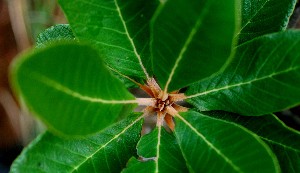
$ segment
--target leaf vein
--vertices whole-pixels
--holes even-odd
[[[105,99],[92,97],[83,95],[77,92],[72,90],[69,88],[65,86],[64,86],[58,82],[47,77],[37,72],[32,71],[29,76],[33,78],[47,86],[51,87],[57,90],[58,91],[65,93],[65,94],[84,101],[99,103],[108,104],[127,104],[138,103],[138,101],[136,100],[107,100]]]
[[[273,78],[274,76],[289,72],[300,69],[300,66],[295,66],[297,67],[292,67],[285,70],[284,70],[277,72],[273,72],[273,73],[259,78],[255,78],[255,79],[244,82],[239,83],[231,85],[227,85],[223,87],[217,88],[202,92],[191,95],[190,95],[186,97],[187,99],[196,97],[209,94],[215,92],[221,91],[223,90],[227,90],[231,88],[238,87],[245,85],[251,84],[251,83],[263,80],[269,78]]]
[[[202,20],[208,12],[209,11],[208,8],[205,8],[204,6],[205,11],[204,9],[202,13],[201,13],[194,26],[192,27],[190,32],[184,44],[179,53],[178,57],[177,57],[174,65],[171,71],[165,86],[164,92],[167,93],[168,87],[178,66],[180,61],[182,60],[184,54],[186,53],[187,49],[192,41],[197,32],[199,28],[202,24]],[[211,3],[206,3],[205,6],[208,7],[210,4]],[[207,2],[211,2],[213,1],[209,1]]]
[[[244,29],[245,28],[250,24],[252,19],[261,11],[270,0],[266,0],[266,2],[261,5],[260,10],[259,8],[255,14],[252,14],[254,15],[250,17],[244,26],[242,26],[240,30],[237,32],[236,37],[239,35],[240,35],[240,34]]]
[[[94,152],[92,153],[85,159],[75,167],[69,172],[73,172],[75,171],[86,162],[90,159],[96,154],[102,150],[104,149],[104,153],[105,151],[105,147],[115,140],[116,140],[130,128],[143,118],[143,116],[141,116],[139,117],[130,124],[127,126],[119,133],[113,137],[107,142]]]
[[[231,160],[227,157],[218,149],[209,141],[207,140],[205,136],[202,135],[204,134],[202,134],[196,129],[186,120],[181,116],[179,114],[175,115],[184,122],[190,129],[196,133],[196,135],[203,139],[204,142],[220,156],[231,166],[232,166],[232,168],[238,172],[242,172],[240,168],[231,161],[233,160]]]
[[[142,69],[148,80],[150,78],[149,75],[146,70],[143,64],[140,56],[139,53],[138,53],[133,40],[130,35],[127,28],[125,20],[123,18],[120,7],[119,6],[117,0],[114,0],[114,2],[118,12],[118,14],[123,25],[124,29],[129,41],[130,41],[130,43],[133,49],[133,51],[137,58],[140,66],[141,66]]]
[[[115,9],[104,6],[99,5],[95,3],[91,3],[90,1],[86,1],[82,0],[79,2],[85,3],[92,6],[97,7],[108,10],[115,11],[117,10]]]

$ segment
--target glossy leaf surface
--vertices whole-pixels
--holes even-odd
[[[213,117],[208,116],[204,113],[199,113],[194,111],[190,111],[177,116],[176,121],[175,134],[187,164],[191,172],[217,172],[221,173],[236,172],[252,173],[253,172],[270,173],[281,172],[275,155],[271,151],[269,147],[257,136],[247,130],[242,126],[222,120],[217,118],[217,116]]]
[[[288,24],[289,18],[293,11],[294,7],[296,3],[296,0],[242,0],[241,2],[242,6],[241,11],[241,29],[237,32],[236,36],[239,40],[240,44],[262,35],[280,31],[284,30]]]
[[[124,1],[118,0],[88,0],[90,1],[82,0],[59,0],[60,5],[61,5],[76,36],[82,40],[87,40],[93,43],[103,55],[107,64],[118,71],[125,75],[143,78],[145,78],[145,70],[143,66],[149,67],[149,59],[150,55],[149,46],[149,40],[150,36],[149,27],[149,22],[156,8],[157,4],[156,0],[152,1],[136,0],[128,0]],[[149,71],[152,71],[148,68]]]
[[[12,69],[12,83],[20,99],[25,102],[29,109],[45,123],[52,131],[69,135],[83,135],[96,132],[106,127],[115,121],[120,115],[125,113],[124,110],[127,106],[132,107],[136,102],[134,98],[126,89],[121,82],[110,73],[96,51],[88,46],[75,43],[64,43],[55,45],[23,55],[14,62]]]
[[[272,115],[268,115],[257,117],[250,117],[240,116],[235,114],[214,112],[212,115],[216,114],[223,115],[218,117],[235,123],[242,125],[260,137],[264,141],[268,144],[275,154],[276,154],[279,161],[282,172],[291,173],[295,173],[300,172],[300,132],[292,129],[288,127],[279,120],[276,116]]]
[[[282,110],[300,104],[300,53],[299,49],[300,45],[300,31],[287,31],[285,32],[267,35],[256,39],[237,47],[235,59],[231,63],[224,72],[216,76],[191,86],[186,93],[190,99],[188,101],[201,110],[223,110],[251,116],[257,115],[261,115]]]
[[[119,173],[125,166],[129,158],[134,155],[136,150],[135,147],[139,139],[142,125],[141,116],[133,116],[122,121],[92,136],[81,139],[61,139],[49,133],[48,132],[40,136],[26,148],[13,164],[11,170],[12,173],[23,173],[28,172],[32,173],[45,172],[61,172],[106,173]]]
[[[36,42],[36,46],[39,47],[41,47],[45,45],[46,43],[56,41],[68,40],[72,41],[75,40],[75,37],[69,25],[67,24],[59,24],[54,26],[53,26],[47,29],[38,35]]]
[[[231,50],[236,22],[235,15],[236,2],[232,0],[222,0],[224,1],[211,0],[191,1],[187,3],[185,0],[173,0],[162,3],[156,12],[153,19],[151,29],[152,27],[153,40],[151,43],[153,69],[156,76],[161,87],[169,91],[179,89],[211,75],[219,70],[227,60],[230,54]],[[212,11],[218,11],[216,14]],[[227,27],[219,27],[225,25]]]
[[[168,133],[164,128],[158,127],[152,131],[148,134],[142,137],[137,146],[138,151],[138,155],[140,156],[139,160],[132,158],[129,162],[126,169],[121,173],[145,173],[143,172],[152,173],[170,173],[168,172],[177,173],[183,173],[188,172],[182,155],[177,142],[173,134]]]

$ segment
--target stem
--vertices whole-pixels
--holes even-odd
[[[178,115],[178,111],[173,108],[174,107],[168,106],[166,108],[166,112],[174,117],[177,115]]]
[[[151,78],[147,80],[147,83],[152,92],[154,97],[158,97],[159,93],[161,92],[161,88],[160,87],[157,83],[154,78]]]
[[[170,100],[174,102],[181,101],[185,100],[185,99],[188,97],[183,94],[185,93],[180,93],[178,94],[169,94],[170,98]]]
[[[24,0],[7,0],[8,4],[10,19],[16,42],[17,42],[18,50],[21,51],[31,46],[31,40],[30,42],[28,27],[27,29],[26,24],[27,16],[24,10],[26,10],[26,5]]]
[[[158,111],[157,118],[157,122],[156,126],[160,128],[162,125],[163,127],[164,118],[166,114],[167,113],[159,112]]]
[[[137,102],[139,106],[150,106],[154,107],[156,102],[156,99],[152,98],[136,98]]]
[[[0,106],[1,104],[8,117],[9,121],[13,128],[15,133],[16,133],[17,137],[21,137],[20,118],[20,113],[21,115],[19,108],[17,104],[14,100],[12,96],[6,89],[1,89],[0,87]]]

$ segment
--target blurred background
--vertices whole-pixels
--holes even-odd
[[[13,58],[19,53],[33,46],[37,35],[45,29],[55,24],[62,23],[66,23],[64,16],[58,5],[56,0],[0,0],[0,173],[7,173],[12,162],[20,152],[24,146],[25,146],[35,137],[38,132],[38,125],[34,122],[32,118],[19,108],[19,105],[14,98],[9,85],[9,80],[8,73],[9,65]]]
[[[37,35],[45,29],[55,24],[62,23],[67,23],[61,10],[58,5],[56,0],[0,0],[0,173],[5,173],[9,171],[9,168],[12,162],[20,153],[23,147],[27,145],[37,134],[39,131],[39,125],[20,108],[11,91],[9,84],[9,77],[8,73],[9,65],[13,58],[19,53],[33,46]],[[293,128],[300,130],[300,106],[292,109],[277,113],[278,117],[282,119],[286,124]],[[299,2],[289,23],[289,28],[300,28],[300,13]]]

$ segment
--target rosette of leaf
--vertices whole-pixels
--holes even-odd
[[[300,44],[300,30],[284,31],[296,1],[286,0],[264,0],[260,1],[248,0],[239,1],[193,0],[176,0],[158,1],[130,0],[126,1],[112,0],[71,1],[59,0],[61,5],[71,25],[57,25],[41,34],[39,38],[39,47],[19,57],[12,66],[12,83],[19,98],[29,110],[47,125],[49,131],[37,139],[21,154],[12,167],[12,172],[122,172],[264,172],[300,172],[300,141],[299,132],[289,129],[270,113],[297,105],[300,101],[300,56],[298,48]],[[142,119],[148,116],[156,116],[156,127],[150,133],[139,137]],[[140,87],[150,98],[136,98],[126,89],[130,87]],[[144,106],[142,113],[127,117],[136,105]],[[181,101],[191,103],[190,108],[180,106]],[[170,133],[163,128],[164,123],[170,128]]]

